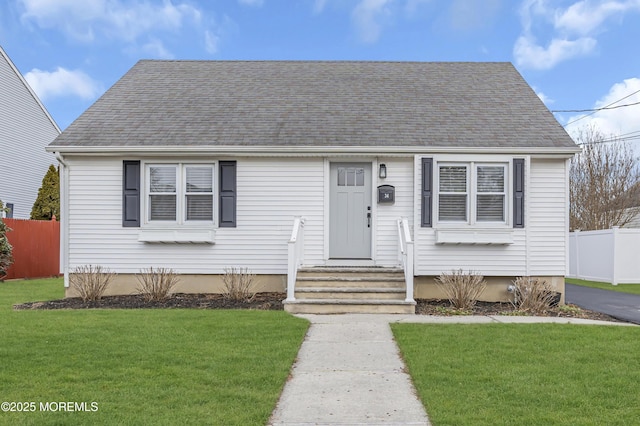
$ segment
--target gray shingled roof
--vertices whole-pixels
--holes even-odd
[[[510,63],[319,62],[305,61],[144,61],[139,62],[58,137],[50,146],[64,147],[243,146],[277,146],[386,147],[557,148],[565,151],[574,147],[574,143],[533,91]]]

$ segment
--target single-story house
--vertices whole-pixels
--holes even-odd
[[[150,266],[171,268],[182,276],[178,292],[221,292],[221,276],[228,267],[246,268],[257,276],[261,291],[288,291],[286,306],[289,311],[324,312],[349,311],[363,306],[371,311],[412,312],[415,298],[443,297],[433,278],[453,270],[473,271],[485,276],[488,285],[483,300],[509,300],[508,285],[517,276],[545,277],[563,294],[568,262],[568,161],[579,149],[511,63],[464,63],[289,61],[140,61],[47,148],[61,162],[62,212],[62,264],[66,287],[74,267],[99,264],[119,274],[108,292],[112,294],[135,293],[135,273]],[[377,307],[373,309],[367,299],[376,299]]]

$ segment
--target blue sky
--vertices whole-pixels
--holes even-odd
[[[4,0],[0,6],[0,43],[63,130],[140,59],[275,60],[467,61],[511,61],[551,110],[581,110],[640,103],[640,0],[265,0]],[[605,134],[630,135],[633,144],[640,148],[640,108],[640,104],[592,112],[555,112],[559,122],[571,132],[594,123]]]

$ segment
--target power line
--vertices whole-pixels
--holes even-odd
[[[615,106],[598,108],[590,109],[568,110],[551,110],[552,113],[569,112],[595,112],[605,110],[609,110],[626,107],[630,106],[639,105],[640,101],[639,100],[638,102],[627,104]]]
[[[591,141],[587,142],[581,142],[577,144],[581,145],[586,145],[602,143],[628,142],[640,140],[640,130],[634,131],[618,135],[613,135],[609,137]]]
[[[638,90],[634,92],[609,104],[599,109],[594,110],[589,114],[583,116],[564,125],[564,127],[566,127],[576,122],[592,115],[599,111],[599,110],[606,109],[617,103],[634,95],[640,92],[640,90]]]

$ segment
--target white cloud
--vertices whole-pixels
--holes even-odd
[[[640,1],[635,0],[629,1],[600,1],[582,0],[572,5],[565,10],[559,10],[555,12],[554,22],[555,28],[582,35],[589,34],[597,30],[609,17],[618,16],[632,9],[640,10]]]
[[[593,50],[597,43],[595,39],[587,37],[574,40],[558,39],[553,39],[547,47],[539,46],[532,37],[522,36],[518,38],[514,47],[514,56],[517,64],[524,67],[544,70],[552,68],[559,63],[569,59],[587,54]]]
[[[547,108],[551,103],[552,105],[555,101],[543,93],[544,92],[538,91],[534,86],[533,89],[536,93],[536,94],[545,105],[547,105]]]
[[[100,84],[92,79],[86,74],[79,70],[68,70],[59,66],[55,71],[51,72],[34,69],[25,74],[25,79],[41,100],[54,97],[71,96],[77,96],[83,99],[91,100],[96,98],[103,90]]]
[[[372,43],[378,40],[382,31],[383,21],[387,18],[391,16],[391,11],[389,7],[393,0],[361,0],[352,11],[352,20],[356,28],[359,39],[363,42],[368,43]]]
[[[219,46],[220,41],[220,37],[212,32],[208,30],[204,33],[205,39],[205,48],[208,53],[213,54],[217,53]]]
[[[174,57],[172,53],[166,49],[161,41],[157,39],[151,39],[150,41],[142,46],[142,51],[149,55],[149,57],[163,59],[173,59]]]
[[[164,0],[162,4],[152,4],[147,1],[135,0],[128,1],[123,0],[19,0],[23,8],[22,20],[32,22],[43,28],[58,28],[71,38],[85,42],[91,42],[99,35],[114,39],[119,39],[127,41],[134,41],[142,34],[152,31],[175,31],[180,29],[185,21],[199,23],[201,18],[201,12],[196,8],[185,3],[175,4],[170,0]]]
[[[571,117],[566,121],[569,123],[566,128],[569,133],[575,135],[582,127],[594,125],[605,135],[625,135],[634,132],[640,137],[640,122],[637,117],[640,117],[640,104],[635,105],[598,111],[592,114],[582,114]],[[601,108],[611,105],[611,107],[616,106],[632,104],[640,102],[640,78],[631,78],[613,85],[607,94],[597,101],[593,107],[595,109]],[[626,97],[634,92],[638,92],[631,96]]]
[[[640,12],[640,0],[583,0],[577,1],[565,8],[552,8],[548,0],[526,0],[521,4],[520,11],[522,33],[515,43],[513,52],[516,63],[523,67],[538,69],[549,69],[561,62],[577,57],[588,55],[594,51],[597,45],[596,36],[603,31],[605,22],[609,21],[614,17],[622,18],[624,13],[633,11]],[[545,46],[537,42],[536,32],[543,33],[538,29],[544,26],[548,32],[550,41]]]

